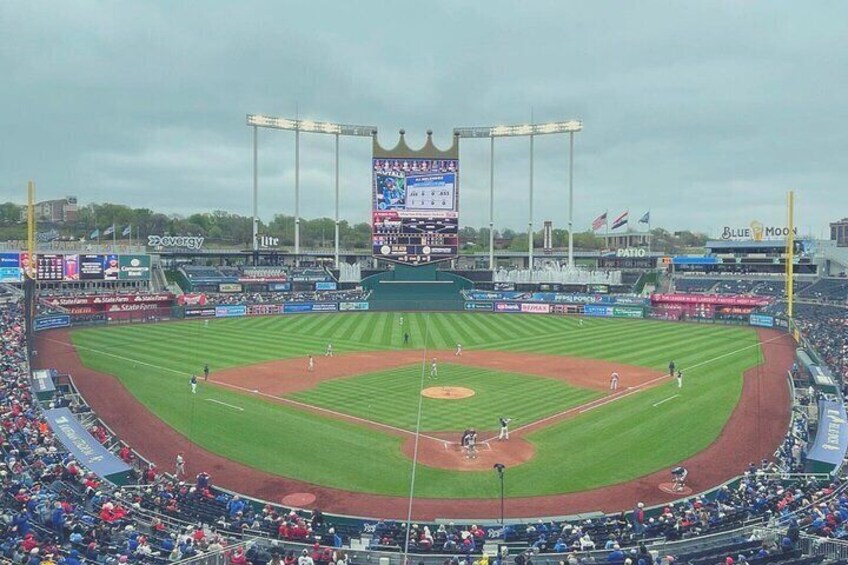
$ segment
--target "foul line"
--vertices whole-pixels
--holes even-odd
[[[608,404],[636,393],[647,386],[671,376],[664,374],[660,376],[635,386],[629,387],[625,393],[603,397],[552,415],[526,424],[515,429],[514,432],[518,432],[555,419],[563,418],[575,412],[581,414],[604,405]],[[686,368],[687,373],[693,369],[715,362],[724,358],[752,348],[767,344],[784,338],[780,335],[761,342],[759,340],[755,343],[701,362],[693,365]],[[484,444],[494,438],[488,440],[484,440]]]
[[[668,401],[678,397],[681,395],[677,394],[657,402],[651,406],[656,407]]]
[[[244,408],[230,404],[215,399],[209,398],[207,398],[204,400],[215,403],[235,409],[240,411],[244,411]]]
[[[325,408],[262,392],[255,389],[250,389],[227,383],[211,380],[212,383],[244,392],[260,395],[278,402],[291,405],[310,410],[332,415],[340,419],[351,420],[415,437],[415,432],[394,426]],[[44,339],[73,348],[86,350],[118,359],[184,376],[191,375],[181,371],[145,362],[97,349],[84,346],[75,346],[67,342],[50,338]],[[424,434],[418,434],[422,437],[435,441],[444,441],[436,437]]]

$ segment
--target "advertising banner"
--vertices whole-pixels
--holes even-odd
[[[644,318],[644,310],[640,308],[629,308],[625,307],[613,306],[612,309],[612,314],[614,317],[637,318]]]
[[[104,264],[104,280],[118,280],[120,275],[120,268],[118,255],[114,254],[109,254],[104,256],[105,257]]]
[[[595,305],[591,304],[584,305],[583,314],[587,316],[598,317],[609,317],[613,316],[613,311],[612,307],[608,306]]]
[[[104,280],[105,262],[105,255],[88,254],[84,254],[79,256],[79,278],[82,280]]]
[[[247,312],[245,305],[221,305],[215,307],[215,316],[223,318],[224,317],[234,317],[245,316]]]
[[[0,253],[0,283],[9,282],[14,283],[23,282],[23,271],[21,267],[21,258],[19,253]]]
[[[466,301],[465,304],[465,310],[472,311],[493,311],[493,303],[485,301]]]
[[[38,331],[66,327],[70,327],[70,316],[66,314],[55,314],[49,315],[36,316],[33,321],[33,330]]]
[[[369,302],[340,302],[339,305],[339,311],[365,311],[369,310]]]
[[[765,327],[770,328],[774,327],[775,323],[774,317],[769,315],[757,314],[751,313],[749,319],[749,324],[752,326]]]
[[[185,318],[210,317],[215,317],[216,313],[216,307],[211,307],[195,308],[191,307],[185,309]]]
[[[320,282],[315,282],[315,291],[332,291],[337,290],[337,283],[334,281],[324,281]]]
[[[312,303],[287,303],[282,306],[282,313],[303,313],[312,311]]]
[[[89,469],[97,475],[120,485],[126,483],[132,471],[130,467],[93,438],[68,408],[46,409],[43,414],[56,437],[84,468]]]
[[[80,278],[79,254],[67,254],[63,256],[64,261],[64,281],[78,281]]]
[[[224,293],[239,293],[243,292],[243,288],[241,284],[235,283],[219,283],[219,292]]]
[[[89,296],[76,296],[48,297],[43,299],[47,304],[66,307],[70,306],[93,305],[123,303],[127,304],[144,303],[171,303],[174,299],[174,295],[167,292],[161,293],[135,295],[131,294],[101,295]]]
[[[820,400],[818,405],[819,411],[819,424],[813,445],[807,457],[808,465],[813,467],[813,471],[817,470],[829,472],[839,466],[844,459],[848,450],[848,419],[844,405],[840,402],[829,400]]]
[[[338,303],[316,303],[312,305],[312,312],[334,312],[338,311]]]
[[[494,305],[494,310],[497,312],[520,312],[522,307],[517,303],[512,303],[496,302]]]
[[[207,298],[205,294],[199,293],[188,293],[177,296],[177,304],[182,305],[199,305],[201,306],[207,304]]]
[[[0,267],[0,283],[19,283],[23,281],[23,273],[21,267]]]
[[[270,315],[277,314],[281,311],[279,305],[273,304],[257,304],[253,305],[248,305],[246,312],[248,316],[259,315]]]
[[[550,313],[550,305],[542,303],[521,303],[520,308],[522,313],[546,314]]]
[[[771,301],[767,298],[724,295],[709,295],[678,293],[674,294],[668,294],[656,293],[651,295],[651,299],[652,303],[677,303],[700,304],[709,304],[721,306],[765,306]]]
[[[118,255],[119,265],[119,280],[150,280],[150,265],[151,263],[149,255]]]
[[[268,283],[268,290],[271,292],[291,292],[291,283],[287,282],[283,283]]]

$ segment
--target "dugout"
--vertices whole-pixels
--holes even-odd
[[[398,264],[394,270],[382,272],[362,279],[362,287],[371,291],[369,299],[370,311],[459,311],[464,310],[464,298],[461,290],[473,289],[473,281],[447,271],[438,270],[435,264],[416,267]]]

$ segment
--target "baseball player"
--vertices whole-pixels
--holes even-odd
[[[677,384],[679,389],[682,388],[683,379],[683,375],[682,371],[678,369],[676,374]]]
[[[401,315],[399,318],[399,326],[402,328],[404,324],[404,317]]]
[[[578,318],[578,327],[583,327],[584,323],[583,319],[582,318]]]
[[[404,345],[408,345],[409,341],[409,333],[407,332],[405,332],[403,336],[403,343]]]
[[[613,393],[617,391],[618,386],[620,378],[618,373],[613,371],[610,377],[610,391]]]
[[[462,345],[458,343],[457,342],[455,356],[462,356]]]
[[[499,435],[497,439],[500,441],[509,439],[509,428],[508,430],[509,423],[514,419],[510,418],[500,417],[499,419],[500,427],[500,431]]]
[[[437,362],[436,358],[433,358],[431,365],[429,378],[434,379],[438,378],[438,369]]]
[[[197,386],[197,379],[196,375],[192,374],[191,377],[190,381],[191,389],[192,394],[196,394]]]
[[[185,462],[183,452],[178,452],[176,457],[175,472],[175,478],[179,479],[186,476],[185,466]]]
[[[333,348],[332,343],[328,343],[327,348],[325,354],[326,357],[333,357]]]
[[[204,327],[207,328],[208,328],[209,324],[209,320],[207,319],[205,320],[204,321]]]
[[[673,468],[671,472],[673,476],[674,488],[675,492],[682,492],[685,488],[685,480],[688,475],[688,471],[685,467],[680,466]]]
[[[313,372],[314,370],[314,359],[312,354],[311,353],[308,357],[308,372]]]
[[[205,363],[203,368],[204,378],[205,381],[208,381],[208,379],[210,371],[208,363]]]
[[[675,364],[673,360],[669,363],[668,367],[669,371],[669,376],[674,376],[675,372]]]

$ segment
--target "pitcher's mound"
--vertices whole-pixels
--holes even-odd
[[[421,393],[424,397],[438,399],[445,399],[449,400],[458,399],[463,399],[476,395],[475,390],[464,387],[448,386],[436,387],[424,388]]]

